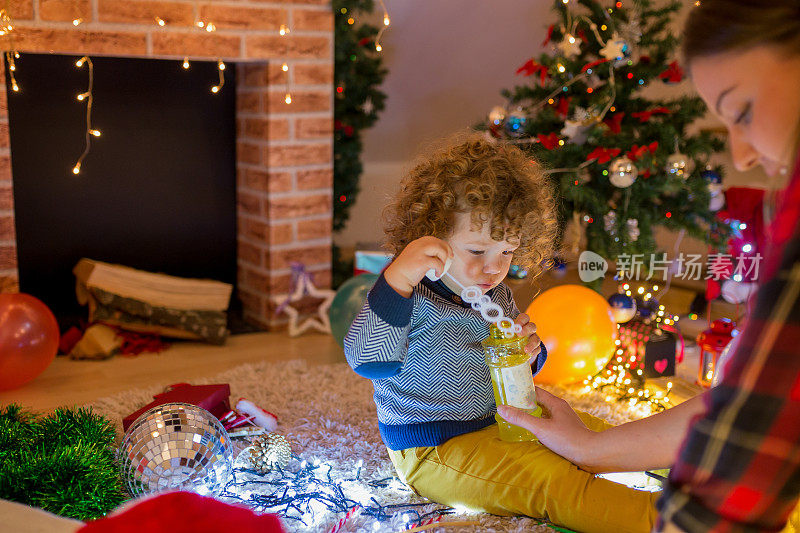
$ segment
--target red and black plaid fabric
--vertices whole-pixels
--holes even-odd
[[[779,531],[800,497],[800,226],[800,166],[796,166],[794,175],[781,200],[777,215],[769,229],[770,246],[760,274],[760,288],[753,297],[752,311],[721,384],[703,394],[707,412],[695,420],[685,439],[658,506],[661,516],[659,527],[676,526],[687,531]]]

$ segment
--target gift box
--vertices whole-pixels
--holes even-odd
[[[126,431],[133,422],[148,410],[167,403],[186,403],[200,407],[208,411],[217,418],[221,418],[231,410],[229,398],[230,394],[230,386],[226,384],[217,384],[196,386],[184,383],[172,385],[164,392],[154,396],[154,401],[129,415],[123,419],[123,430]]]
[[[354,276],[365,273],[369,273],[380,274],[392,260],[393,254],[381,249],[378,244],[366,243],[358,243],[354,253]]]
[[[653,378],[675,376],[675,368],[678,349],[678,341],[676,332],[667,329],[638,319],[634,319],[619,326],[619,338],[622,344],[627,345],[630,353],[635,355],[646,378]]]

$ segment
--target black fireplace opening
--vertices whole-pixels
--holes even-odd
[[[237,323],[241,312],[236,297],[236,163],[235,64],[225,65],[223,87],[216,93],[210,89],[220,81],[217,62],[192,61],[186,70],[181,61],[144,59],[92,57],[94,73],[91,123],[102,135],[92,138],[91,148],[76,176],[72,170],[85,146],[87,102],[76,97],[88,89],[88,66],[76,67],[79,56],[48,54],[20,54],[13,72],[19,92],[12,91],[8,62],[6,69],[20,289],[44,301],[56,315],[62,331],[87,319],[87,310],[76,303],[73,267],[83,257],[176,276],[212,279],[234,284],[230,321]]]

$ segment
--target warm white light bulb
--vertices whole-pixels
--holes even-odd
[[[376,43],[375,47],[378,52],[382,51],[382,46],[380,44]]]
[[[221,88],[217,85],[216,85],[211,88],[212,93],[217,93],[220,89]]]
[[[389,26],[390,24],[390,19],[388,15],[389,14],[384,14],[384,17],[383,22],[385,26]]]
[[[12,82],[12,90],[15,92],[19,92],[19,86],[18,86],[15,81],[13,84]]]
[[[76,18],[75,20],[74,18],[72,22],[74,26],[78,26],[79,25],[83,22],[82,18]]]
[[[282,67],[282,71],[287,72],[289,68],[287,63],[283,63],[281,69]]]
[[[286,93],[285,98],[285,102],[286,104],[290,104],[292,103],[292,99],[290,93]]]
[[[99,130],[95,129],[88,130],[90,134],[96,137],[100,137],[101,136],[101,132]]]
[[[223,61],[218,61],[218,69],[221,71],[225,70],[226,67]]]
[[[199,21],[195,24],[200,28],[203,28],[205,24],[203,21]]]
[[[212,23],[208,23],[206,26],[206,31],[208,32],[212,32],[216,31],[216,26]]]
[[[79,174],[81,165],[80,163],[77,163],[73,168],[72,170],[73,174]]]
[[[165,21],[161,18],[156,16],[155,19],[158,25],[162,27],[166,25]]]
[[[85,57],[76,61],[76,67],[82,67],[86,59]]]
[[[184,69],[189,69],[190,65],[188,58],[184,58],[183,63],[182,65]]]
[[[11,64],[9,67],[9,68],[12,72],[16,69],[14,64]]]
[[[85,97],[85,95],[84,94],[81,94],[77,95],[77,100],[79,101],[83,101]]]
[[[279,31],[280,35],[285,35],[291,32],[289,28],[286,24],[282,24],[280,27]]]

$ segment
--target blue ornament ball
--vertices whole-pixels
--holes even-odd
[[[632,319],[636,314],[637,308],[636,301],[631,297],[624,294],[615,294],[608,298],[614,320],[618,323],[624,323]]]
[[[719,173],[712,169],[707,169],[701,172],[701,177],[709,184],[718,185],[722,183],[722,178]]]
[[[521,109],[516,109],[507,115],[504,125],[504,129],[509,136],[516,137],[522,137],[525,133],[525,128],[527,121],[527,117]]]
[[[646,320],[654,318],[658,310],[659,306],[659,302],[655,298],[651,298],[647,300],[642,300],[638,298],[636,300],[636,314],[640,319]]]

